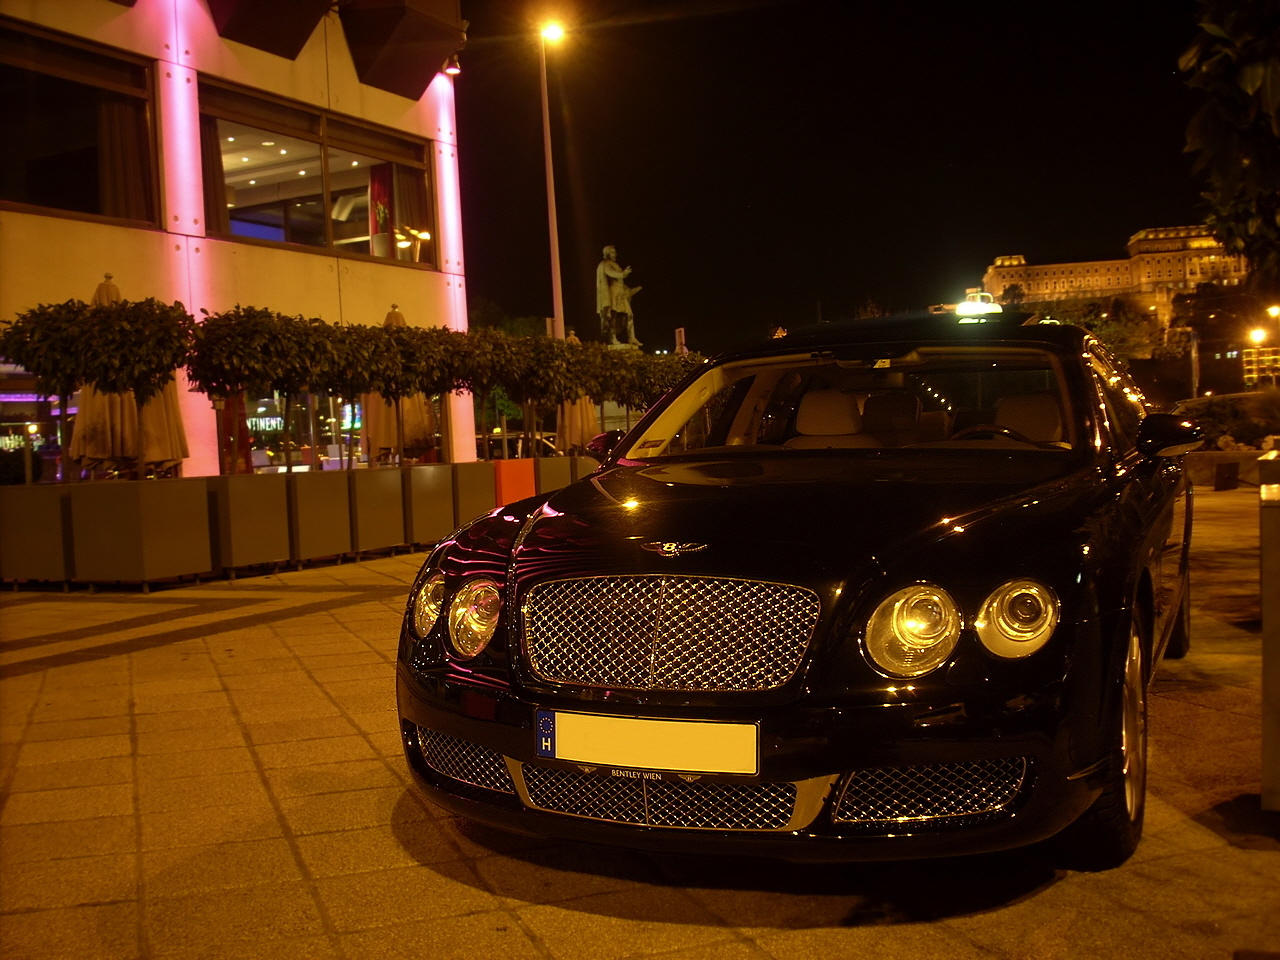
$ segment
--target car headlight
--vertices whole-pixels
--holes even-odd
[[[945,662],[955,648],[962,626],[962,618],[958,606],[945,590],[930,584],[918,584],[895,592],[879,604],[868,622],[866,637],[866,650],[873,663],[886,673],[899,677],[916,677],[928,672]]]
[[[444,606],[445,586],[443,573],[435,571],[421,585],[413,598],[412,611],[412,623],[415,634],[420,638],[425,638],[435,625]]]
[[[1059,603],[1051,588],[1032,580],[1020,579],[1005,583],[993,592],[984,603],[974,625],[981,642],[992,653],[1003,658],[1021,658],[1032,654],[1047,642],[1058,622]]]
[[[501,590],[499,584],[489,578],[477,578],[464,583],[454,596],[450,606],[448,619],[450,640],[455,651],[463,658],[469,659],[479,654],[492,638],[497,626],[501,605]]]

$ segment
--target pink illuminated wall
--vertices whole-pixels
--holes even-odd
[[[355,103],[345,71],[352,70],[345,50],[333,44],[344,36],[332,13],[318,29],[327,32],[323,46],[314,36],[311,60],[294,65],[219,39],[206,0],[138,0],[133,6],[121,6],[95,28],[95,37],[155,58],[160,171],[161,212],[164,241],[162,262],[148,262],[148,295],[180,300],[199,321],[202,307],[211,312],[228,307],[247,294],[237,287],[243,275],[259,276],[249,267],[255,251],[246,247],[229,254],[226,243],[205,237],[198,70],[248,83],[265,64],[265,76],[286,77],[298,88],[276,92],[297,97],[306,83],[338,76],[328,94],[341,93],[345,103]],[[380,121],[408,129],[431,140],[437,215],[435,254],[440,273],[418,276],[423,304],[419,320],[465,332],[467,323],[453,79],[440,73],[417,103],[402,99],[403,113],[388,113],[386,95],[379,92]],[[187,477],[218,474],[216,417],[206,397],[190,390],[184,375],[178,384],[190,455],[182,467]],[[456,459],[474,458],[474,423],[470,396],[454,396],[449,399],[451,448]],[[260,80],[266,89],[276,90],[271,80]],[[286,3],[290,0],[261,0],[265,3]]]
[[[438,135],[434,143],[433,180],[436,187],[439,221],[437,226],[439,260],[448,291],[446,326],[457,331],[466,331],[468,327],[463,255],[463,237],[456,139],[454,90],[452,78],[442,73],[436,76],[420,103],[420,109],[432,111],[431,121]],[[469,460],[475,459],[475,429],[472,399],[470,393],[458,393],[449,398],[449,426],[454,460]]]
[[[203,192],[200,171],[199,109],[197,75],[193,69],[164,59],[157,66],[157,92],[160,124],[162,203],[162,217],[171,239],[166,255],[172,289],[179,291],[179,298],[198,319],[201,308],[213,305],[212,286],[204,255]],[[216,419],[208,398],[190,388],[183,370],[178,377],[179,396],[190,453],[182,468],[185,476],[217,475],[219,471]],[[174,35],[182,35],[181,18],[195,16],[200,5],[178,0],[173,9],[177,18]],[[167,45],[184,49],[180,43]]]

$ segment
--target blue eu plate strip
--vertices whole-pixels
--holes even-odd
[[[535,715],[536,727],[536,753],[538,757],[555,758],[555,715],[553,711],[547,710],[537,710]]]

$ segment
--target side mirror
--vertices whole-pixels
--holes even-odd
[[[1153,413],[1147,415],[1139,424],[1137,444],[1139,450],[1144,456],[1173,457],[1182,455],[1200,447],[1203,441],[1203,433],[1195,421],[1184,416],[1164,413]]]
[[[626,432],[617,428],[597,435],[587,444],[587,453],[602,462],[608,457]]]

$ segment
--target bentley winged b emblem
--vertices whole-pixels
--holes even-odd
[[[653,542],[652,542],[642,544],[642,549],[657,553],[663,557],[674,557],[689,553],[700,552],[707,549],[708,545],[704,543]]]

